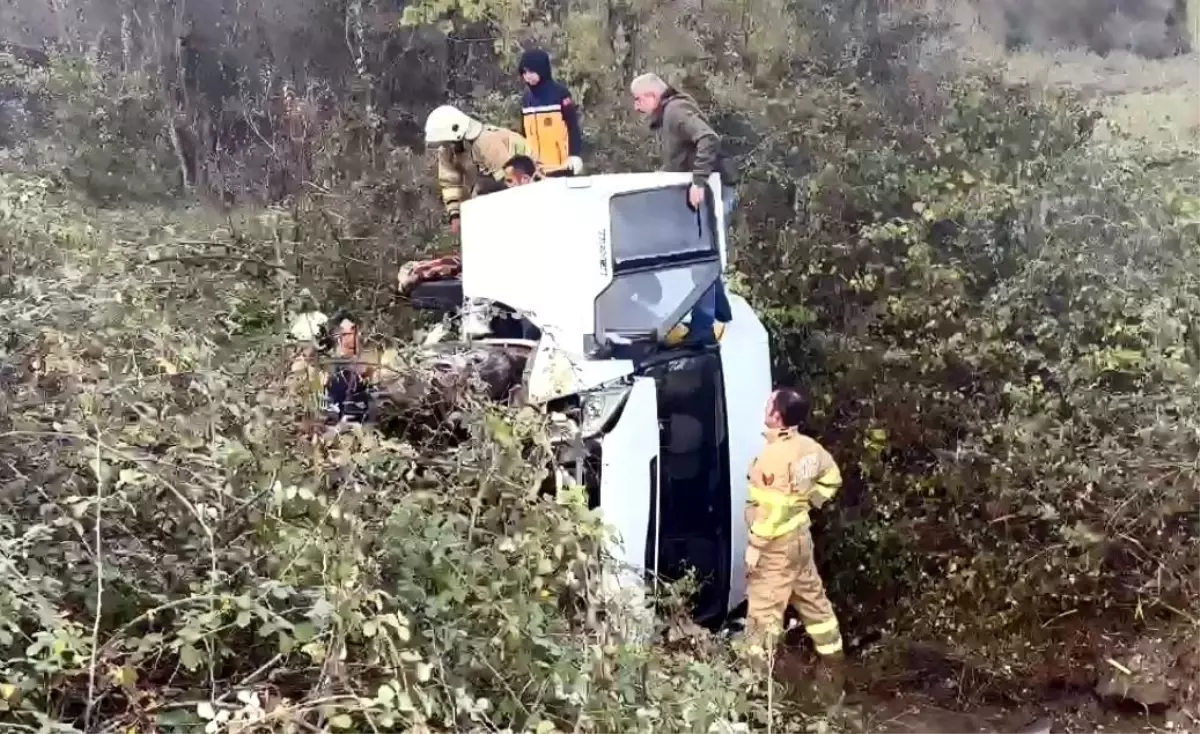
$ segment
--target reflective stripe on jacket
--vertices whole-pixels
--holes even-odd
[[[539,161],[553,169],[565,165],[570,154],[568,127],[563,105],[570,106],[571,101],[568,97],[564,102],[552,105],[530,106],[522,108],[524,132]]]
[[[509,130],[492,126],[485,126],[484,131],[473,141],[468,142],[461,151],[456,151],[454,146],[446,145],[439,147],[437,179],[447,214],[454,215],[459,213],[461,202],[477,194],[482,177],[490,178],[495,182],[502,182],[504,177],[503,165],[515,155],[531,155],[527,142],[521,135]]]
[[[751,543],[768,541],[788,534],[809,525],[809,507],[819,507],[834,496],[842,481],[839,469],[830,454],[814,440],[791,429],[767,433],[767,445],[750,467],[746,517]]]

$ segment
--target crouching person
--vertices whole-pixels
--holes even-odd
[[[425,127],[425,143],[438,148],[437,167],[437,178],[451,231],[457,233],[460,227],[460,213],[462,201],[504,188],[504,164],[517,155],[530,155],[530,149],[524,137],[509,130],[485,124],[448,105],[442,105],[429,114]]]
[[[326,426],[335,427],[366,422],[371,414],[374,394],[388,368],[390,354],[361,349],[359,326],[350,312],[340,310],[331,319],[320,312],[302,314],[293,325],[292,337],[307,344],[292,365],[293,380],[304,384],[319,396],[318,410]],[[321,357],[330,359],[327,369],[317,365]]]

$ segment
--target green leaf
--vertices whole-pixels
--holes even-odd
[[[396,691],[387,683],[380,685],[377,691],[376,698],[379,702],[382,705],[390,707],[396,697]]]
[[[293,630],[293,635],[298,642],[303,643],[311,641],[316,636],[316,629],[312,624],[305,622],[301,622],[296,625]]]
[[[203,659],[199,650],[191,644],[183,644],[179,650],[179,659],[181,664],[190,672],[194,672],[201,666]]]
[[[486,423],[490,432],[494,439],[503,446],[509,447],[514,444],[512,428],[507,421],[495,416],[487,416]]]
[[[354,723],[352,717],[347,714],[340,714],[330,718],[330,726],[337,729],[349,729],[353,727]]]

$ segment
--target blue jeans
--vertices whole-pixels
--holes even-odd
[[[702,343],[716,343],[714,329],[716,321],[727,322],[732,318],[731,310],[721,276],[719,275],[717,280],[699,300],[692,310],[688,332],[687,340]],[[737,200],[736,189],[724,185],[722,193],[727,238],[731,230],[730,218],[736,207]]]

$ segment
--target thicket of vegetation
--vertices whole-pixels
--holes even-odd
[[[374,341],[407,340],[413,321],[390,293],[394,269],[411,256],[453,244],[443,236],[430,159],[416,141],[420,119],[448,94],[489,119],[514,125],[518,44],[543,43],[583,104],[589,164],[596,172],[653,166],[647,134],[628,111],[623,89],[634,72],[653,67],[702,100],[745,169],[733,280],[771,324],[780,378],[803,387],[819,405],[811,427],[846,468],[847,492],[818,529],[821,564],[850,637],[881,627],[975,657],[984,667],[1048,682],[1074,676],[1154,635],[1193,645],[1199,630],[1200,177],[1182,152],[1093,144],[1095,117],[1080,100],[1005,84],[993,71],[952,62],[935,17],[756,0],[695,3],[415,4],[401,12],[365,1],[251,10],[154,2],[91,4],[105,33],[77,33],[43,66],[0,53],[4,164],[0,179],[0,313],[4,329],[0,463],[0,721],[29,729],[254,731],[511,729],[532,731],[723,730],[793,725],[760,675],[712,638],[639,645],[623,636],[617,619],[597,616],[600,522],[573,499],[536,496],[544,439],[539,417],[473,401],[464,408],[465,444],[352,434],[313,445],[296,430],[311,408],[289,382],[285,326],[292,312],[341,302],[361,313]]]

